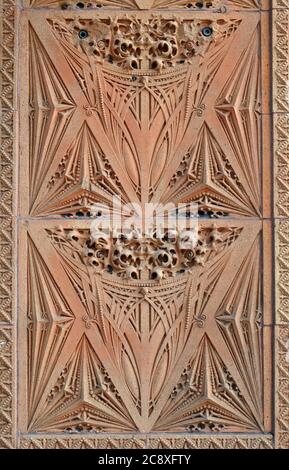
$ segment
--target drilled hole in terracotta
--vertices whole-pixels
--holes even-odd
[[[190,9],[195,8],[199,9],[206,8],[211,8],[213,7],[213,3],[212,2],[208,2],[202,1],[204,2],[199,1],[198,2],[188,3],[186,6],[186,8]]]
[[[211,27],[207,26],[203,28],[202,31],[202,35],[205,37],[210,37],[213,33],[213,29]]]
[[[78,34],[80,39],[86,39],[88,36],[88,32],[85,30],[80,30]]]

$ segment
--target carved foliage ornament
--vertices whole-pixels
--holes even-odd
[[[136,17],[128,17],[124,16],[107,19],[90,19],[66,20],[66,24],[52,20],[54,31],[63,39],[69,40],[76,47],[91,59],[101,63],[108,62],[128,70],[150,69],[159,70],[184,63],[190,64],[193,57],[197,55],[203,55],[210,46],[211,42],[217,42],[229,35],[237,28],[238,20],[227,21],[223,19],[212,20],[200,19],[194,19],[186,20],[178,18],[168,20],[153,16],[147,20],[140,19]]]
[[[160,235],[156,230],[147,237],[142,237],[139,231],[133,230],[128,233],[116,236],[108,232],[81,230],[60,228],[49,232],[52,241],[58,249],[75,259],[79,257],[83,264],[99,273],[108,272],[127,279],[147,279],[162,280],[192,270],[194,266],[204,266],[206,262],[231,245],[238,237],[243,229],[235,227],[218,227],[214,225],[210,227],[202,227],[198,230],[183,230],[179,232],[175,230],[169,230]]]
[[[226,7],[233,8],[255,9],[260,7],[260,0],[195,0],[191,1],[185,0],[103,0],[96,2],[85,0],[80,1],[66,0],[61,1],[57,0],[31,0],[30,5],[34,7],[60,7],[64,10],[77,8],[76,9],[82,10],[86,8],[100,10],[104,8],[139,9],[139,10],[156,9],[183,8],[189,10],[202,10],[225,11]]]

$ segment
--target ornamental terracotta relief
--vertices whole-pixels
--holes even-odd
[[[200,212],[215,217],[225,215],[260,216],[260,64],[258,58],[258,27],[255,16],[251,19],[252,29],[241,54],[236,51],[239,41],[247,27],[237,14],[232,18],[217,16],[206,20],[203,15],[193,20],[164,20],[152,17],[146,21],[135,19],[69,20],[60,22],[56,17],[48,20],[42,35],[49,34],[51,45],[64,55],[66,72],[73,84],[73,89],[68,89],[34,29],[30,28],[30,100],[31,158],[30,169],[33,182],[30,200],[30,215],[43,215],[88,212],[92,203],[102,201],[110,206],[113,195],[117,195],[125,202],[198,203]],[[233,62],[233,67],[224,77],[222,66]],[[77,131],[71,135],[69,131],[78,121]],[[226,147],[219,146],[222,139],[226,141]]]
[[[247,222],[234,228],[219,226],[218,248],[207,255],[206,263],[196,264],[191,271],[165,280],[157,278],[141,280],[118,277],[122,267],[112,264],[113,274],[105,273],[91,263],[84,253],[83,245],[88,231],[80,227],[76,230],[66,229],[61,233],[48,230],[49,237],[42,226],[30,227],[28,239],[28,361],[29,430],[35,432],[61,431],[122,432],[136,431],[217,432],[223,430],[245,432],[263,430],[262,391],[263,364],[262,353],[262,310],[260,280],[260,224],[253,228]],[[211,233],[210,224],[205,224],[202,233]],[[71,226],[71,222],[66,222],[65,227]],[[226,275],[227,283],[222,282]]]
[[[261,7],[261,0],[202,0],[189,2],[186,0],[103,0],[99,2],[91,2],[90,0],[76,1],[35,0],[27,0],[27,5],[34,7],[50,7],[66,9],[75,8],[81,9],[88,8],[93,8],[100,9],[104,7],[112,8],[148,10],[149,9],[171,9],[182,8],[190,10],[212,10],[218,12],[223,11],[224,13],[226,7],[236,8],[255,9]]]
[[[96,433],[121,440],[129,433],[136,435],[140,445],[147,436],[153,446],[163,435],[202,440],[204,436],[240,435],[240,442],[257,435],[270,446],[272,427],[271,365],[272,309],[272,260],[271,167],[269,107],[268,78],[264,73],[269,44],[264,33],[270,21],[265,4],[254,0],[193,1],[137,0],[86,2],[27,0],[20,15],[21,68],[19,113],[18,243],[19,348],[18,419],[23,448],[35,439],[89,439],[97,439]],[[125,211],[116,215],[128,222],[136,205],[142,209],[147,205],[182,207],[184,220],[195,221],[195,229],[154,226],[149,233],[132,224],[129,231],[119,233],[92,225],[104,216],[104,211],[113,211],[115,198]]]

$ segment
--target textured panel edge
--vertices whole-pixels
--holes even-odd
[[[16,121],[16,63],[15,59],[16,49],[16,27],[18,6],[14,0],[0,0],[0,33],[1,37],[0,46],[0,102],[1,114],[0,147],[0,282],[0,395],[0,449],[16,448],[15,403],[15,386],[16,370],[15,339],[16,331],[14,311],[15,301],[14,290],[15,286],[14,279],[14,220],[14,179],[15,161],[17,141],[15,133]]]
[[[274,156],[275,186],[274,190],[275,196],[275,217],[282,220],[275,220],[275,303],[276,307],[275,328],[275,345],[274,349],[275,361],[275,398],[274,402],[275,414],[275,448],[289,449],[289,359],[288,355],[289,343],[289,320],[288,309],[289,299],[288,280],[289,276],[288,259],[289,216],[288,199],[289,151],[288,152],[289,134],[288,130],[289,122],[289,39],[288,35],[289,13],[289,4],[287,0],[274,0],[273,5],[272,25],[272,43],[273,90],[274,134],[273,148]]]
[[[29,437],[23,437],[21,441],[21,448],[26,449],[40,449],[53,448],[76,449],[82,448],[87,449],[135,449],[140,448],[163,449],[272,449],[273,443],[272,435],[266,435],[260,434],[254,436],[250,435],[217,435],[195,436],[183,434],[184,435],[155,435],[133,435],[125,437],[120,435],[111,435],[107,437],[98,437],[94,438],[88,437],[79,438],[69,437],[58,437],[46,436],[41,438]]]

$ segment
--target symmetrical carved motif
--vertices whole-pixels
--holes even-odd
[[[200,230],[201,237],[211,232],[211,243],[221,246],[207,256],[204,265],[197,263],[192,267],[192,272],[166,280],[129,280],[98,272],[83,256],[83,245],[88,233],[85,229],[72,230],[65,228],[60,233],[48,228],[52,238],[50,242],[45,230],[34,237],[34,230],[29,230],[28,358],[29,431],[63,431],[72,432],[165,431],[188,432],[252,431],[263,430],[262,387],[262,344],[260,322],[261,308],[259,278],[260,260],[259,231],[241,226],[225,231],[220,221],[214,230],[207,223]],[[231,281],[229,288],[220,282],[226,272]],[[244,349],[239,350],[238,344],[244,344]]]
[[[49,45],[43,46],[40,29],[30,31],[31,62],[30,69],[33,73],[30,90],[31,122],[31,154],[30,173],[31,177],[30,206],[32,215],[89,213],[91,204],[96,203],[111,205],[113,193],[124,202],[198,203],[200,216],[245,215],[260,215],[260,114],[259,61],[257,57],[258,27],[254,19],[251,33],[241,53],[233,53],[245,24],[239,18],[186,20],[161,20],[156,17],[149,23],[135,17],[112,20],[51,20],[45,27],[50,35],[51,47],[55,47],[52,31],[67,62],[66,71],[74,84],[69,92],[48,54]],[[223,80],[221,63],[231,59],[233,71]],[[72,128],[74,137],[72,142],[69,138]],[[78,38],[84,33],[89,35],[84,39]]]
[[[238,21],[233,21],[197,19],[187,20],[179,18],[166,20],[158,16],[153,16],[145,21],[136,17],[126,18],[122,17],[113,19],[79,20],[64,23],[53,21],[53,29],[64,43],[71,42],[88,57],[92,57],[96,63],[108,62],[129,70],[149,69],[160,70],[184,63],[191,64],[194,56],[203,55],[209,48],[212,41],[218,44],[224,38],[231,35],[238,25]]]
[[[251,226],[236,217],[260,216],[260,65],[258,55],[259,33],[258,16],[252,16],[248,35],[245,20],[240,13],[225,14],[220,12],[192,17],[149,15],[103,15],[95,19],[55,14],[38,22],[31,20],[29,28],[30,122],[29,198],[30,216],[62,216],[58,228],[47,220],[40,223],[37,236],[33,222],[28,229],[28,318],[28,410],[27,431],[32,432],[199,432],[256,432],[264,430],[264,413],[262,397],[263,372],[262,307],[260,277],[261,225],[256,222]],[[133,227],[130,232],[95,231],[87,217],[94,217],[99,207],[113,208],[112,196],[117,196],[120,203],[175,203],[185,207],[191,202],[198,203],[198,230],[166,230],[161,234],[158,226],[147,234]],[[237,220],[224,222],[223,218],[232,215]],[[85,215],[80,226],[76,218]],[[206,218],[221,219],[212,223]]]
[[[263,389],[262,366],[260,366],[263,345],[260,343],[260,312],[262,307],[260,298],[256,298],[256,289],[252,290],[252,285],[258,285],[257,269],[253,268],[253,261],[256,261],[256,247],[253,243],[236,272],[236,254],[233,264],[231,279],[234,279],[228,294],[224,291],[226,307],[220,306],[216,316],[217,328],[229,346],[225,356],[217,345],[222,344],[218,337],[212,345],[212,337],[216,331],[207,324],[210,315],[202,323],[208,329],[197,342],[199,350],[186,361],[178,383],[181,391],[177,390],[181,403],[186,393],[194,400],[196,392],[203,396],[194,402],[194,415],[189,420],[186,412],[173,411],[178,426],[183,422],[186,433],[192,421],[198,432],[203,428],[218,433],[217,437],[183,434],[182,437],[169,437],[165,434],[158,437],[144,436],[143,438],[112,434],[105,438],[83,438],[78,436],[53,438],[46,435],[43,438],[23,438],[18,445],[24,448],[109,448],[130,447],[133,448],[272,448],[272,439],[268,435],[255,434],[221,435],[220,429],[262,430],[260,403],[262,402],[258,390]],[[111,376],[118,377],[102,367],[106,357],[99,358],[94,346],[95,338],[89,336],[101,321],[87,314],[92,304],[89,289],[82,292],[82,300],[78,305],[82,315],[79,316],[79,322],[74,313],[77,309],[69,298],[72,291],[64,296],[65,289],[38,245],[36,250],[33,241],[33,230],[31,230],[30,253],[33,253],[30,263],[31,283],[28,309],[28,337],[32,352],[30,378],[31,402],[29,429],[66,430],[71,433],[96,432],[102,428],[99,423],[104,418],[105,423],[109,422],[110,429],[136,429],[134,419],[129,416],[133,407],[126,406],[121,397],[124,389],[120,393]],[[36,176],[30,189],[31,213],[35,215],[76,214],[89,209],[91,202],[106,202],[110,194],[120,194],[123,200],[132,200],[132,190],[126,195],[127,181],[119,169],[110,167],[116,156],[103,137],[83,152],[75,152],[74,140],[80,142],[82,133],[86,135],[82,140],[88,142],[90,133],[92,140],[97,126],[90,124],[99,110],[99,97],[91,101],[91,88],[87,87],[87,73],[76,80],[82,83],[81,93],[87,98],[76,101],[73,91],[75,85],[71,75],[69,85],[63,79],[57,56],[47,49],[39,31],[35,34],[31,32],[31,51],[34,43],[34,58],[31,52],[31,65],[34,59],[33,74],[36,78],[31,87],[31,171]],[[231,197],[224,197],[226,179],[222,175],[222,187],[216,200],[217,187],[214,187],[214,200],[211,195],[192,199],[202,201],[201,215],[221,217],[228,214],[257,215],[260,210],[260,201],[256,204],[257,190],[252,185],[260,182],[257,159],[252,166],[250,160],[242,157],[251,151],[253,142],[253,154],[260,156],[256,135],[248,137],[248,130],[258,121],[259,106],[251,107],[257,95],[248,92],[246,104],[240,107],[236,100],[232,106],[231,95],[228,102],[231,108],[228,114],[224,106],[221,113],[216,105],[216,114],[226,132],[233,150],[228,156],[228,144],[222,152],[220,134],[214,135],[216,129],[207,122],[194,135],[205,133],[214,144],[208,158],[211,162],[223,161]],[[4,147],[1,140],[1,162],[7,170],[2,178],[6,196],[1,214],[6,217],[1,226],[1,236],[4,240],[4,256],[1,256],[1,275],[4,273],[4,309],[1,310],[1,331],[5,333],[0,340],[1,384],[1,406],[5,414],[1,414],[1,447],[13,447],[13,425],[11,398],[14,388],[12,375],[12,350],[10,349],[11,331],[10,323],[6,329],[6,321],[10,322],[12,280],[10,281],[11,269],[11,160],[13,148],[12,147],[13,114],[12,109],[13,74],[14,4],[9,0],[4,0],[4,40],[7,37],[2,53],[1,73],[4,79],[5,89],[3,93],[3,81],[1,83],[2,108],[8,113],[2,126]],[[277,428],[277,446],[288,448],[288,367],[286,366],[288,331],[285,325],[277,330],[279,356],[277,357],[277,375],[278,399],[276,403]],[[284,85],[284,78],[288,69],[288,39],[285,24],[288,11],[277,11],[274,20],[275,33],[278,33],[278,46],[275,50],[275,82],[279,91]],[[192,170],[188,179],[188,170],[192,153],[194,152],[194,143],[182,149],[177,168],[170,168],[170,178],[159,192],[159,195],[175,186],[177,179],[183,177],[188,181],[196,176]],[[280,173],[278,173],[277,204],[283,216],[286,213],[286,190],[283,175],[286,175],[286,162],[280,147],[277,156]],[[191,2],[153,0],[152,2],[141,2],[146,8],[170,8],[185,6],[194,10],[198,6]],[[284,290],[286,266],[281,255],[278,262],[281,262],[282,305],[279,321],[286,323],[286,289]],[[192,380],[192,367],[203,375],[207,384],[209,384],[207,396],[201,386],[196,385],[197,392],[190,390]],[[71,265],[60,273],[67,273],[69,280],[65,287],[74,289],[80,299],[77,277]],[[204,101],[194,104],[194,117],[202,119],[211,107]],[[223,2],[234,8],[259,8],[259,1]],[[231,256],[234,257],[234,246],[238,239],[232,244],[232,248],[220,255],[225,270]],[[167,394],[168,402],[165,409],[173,409],[176,382],[172,380],[172,394]],[[287,103],[283,92],[275,95],[281,110],[285,112]],[[30,6],[58,6],[60,2],[36,0]],[[148,86],[140,71],[134,72],[132,83],[144,81],[144,88]],[[139,285],[142,297],[151,297],[151,286]],[[183,82],[185,74],[180,69],[174,72],[179,81],[175,80],[176,89]],[[113,73],[110,63],[101,71],[117,81],[117,73]],[[287,227],[281,223],[280,226],[280,247],[287,236]],[[123,88],[129,79],[124,72],[119,73],[119,86]],[[110,305],[117,305],[109,287],[105,292]],[[212,180],[219,181],[212,172],[213,163],[210,164],[210,171],[202,173],[210,176],[210,185],[212,186]],[[90,182],[90,175],[98,174],[98,190]],[[281,131],[280,122],[287,116],[280,116],[278,136],[284,144],[286,139]],[[82,324],[85,331],[74,341],[75,330]],[[120,2],[103,0],[104,6],[118,7]],[[275,8],[289,8],[285,0],[274,3]],[[128,8],[138,8],[137,1],[123,1]],[[197,2],[206,3],[203,10],[217,8],[215,2]],[[154,425],[164,432],[169,425],[166,421]],[[91,170],[90,163],[94,151],[97,170]],[[236,200],[232,203],[232,195],[245,198],[237,207]],[[135,185],[135,193],[140,198],[142,183]],[[130,383],[128,387],[132,395],[136,396],[135,384]],[[212,262],[212,274],[218,266],[218,257]],[[108,86],[107,95],[112,98],[114,89]],[[67,346],[70,333],[74,351]],[[56,371],[48,384],[46,380],[51,371]],[[215,377],[220,377],[220,397]],[[243,60],[240,75],[249,61]],[[157,72],[162,79],[165,78],[165,70]],[[156,191],[156,186],[150,186],[150,196]],[[241,141],[234,143],[234,137],[242,135]],[[209,295],[214,298],[214,281]],[[42,343],[52,346],[47,353]],[[79,110],[83,108],[84,116],[80,120]],[[238,152],[237,162],[230,157]],[[235,92],[238,95],[239,84],[235,83]],[[255,40],[247,47],[248,55]],[[122,95],[114,96],[114,104]],[[236,344],[241,344],[242,348],[234,350]],[[238,295],[241,287],[246,294]],[[216,159],[216,147],[221,159]],[[254,298],[254,308],[248,299]],[[247,87],[249,74],[244,79]],[[66,162],[77,162],[68,167]],[[246,163],[240,172],[240,163]],[[43,352],[37,355],[39,345]],[[36,160],[39,159],[40,168],[37,168]],[[213,200],[217,207],[212,211]],[[250,114],[249,124],[244,125]],[[89,280],[85,286],[93,286]],[[225,364],[231,364],[227,372]],[[210,375],[206,366],[210,363]],[[63,404],[58,407],[57,398]],[[121,421],[117,420],[121,409]],[[133,426],[130,428],[127,422],[133,422]],[[233,130],[238,125],[237,135]],[[124,290],[125,282],[119,290]],[[83,373],[83,363],[87,369]],[[42,388],[41,375],[45,389]],[[243,254],[246,244],[242,245]],[[198,169],[202,168],[202,159]],[[167,311],[171,312],[171,303]],[[78,128],[76,122],[81,121]]]
[[[241,229],[237,227],[220,228],[214,226],[201,228],[197,231],[185,230],[180,232],[169,230],[159,235],[157,231],[143,237],[138,230],[132,230],[125,234],[114,237],[112,233],[107,234],[100,231],[96,233],[92,231],[72,229],[68,230],[60,229],[50,232],[50,236],[59,251],[64,253],[73,262],[77,264],[81,261],[87,268],[100,274],[106,272],[128,279],[149,279],[160,280],[183,273],[187,271],[192,272],[193,267],[199,265],[203,266],[216,255],[231,245],[239,236]]]

